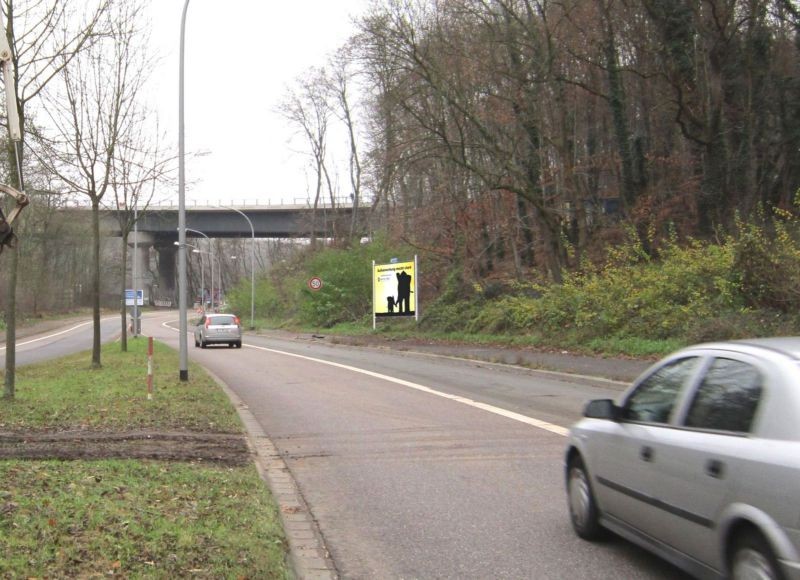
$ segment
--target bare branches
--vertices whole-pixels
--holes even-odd
[[[20,30],[21,34],[16,35],[14,45],[19,77],[19,98],[24,103],[37,97],[52,80],[87,46],[110,32],[102,27],[103,18],[109,11],[114,0],[99,0],[95,2],[78,4],[56,0],[39,0],[20,3],[14,0],[4,0],[3,8],[8,21],[13,21],[15,30]]]
[[[105,33],[97,36],[89,34],[77,54],[67,50],[51,62],[60,82],[48,84],[45,94],[47,105],[46,110],[54,137],[41,141],[43,149],[40,157],[50,171],[73,192],[87,196],[92,204],[93,269],[92,288],[94,329],[92,359],[93,366],[100,366],[100,334],[99,327],[100,293],[100,252],[99,207],[110,186],[115,194],[115,202],[132,201],[141,196],[147,183],[154,183],[162,175],[165,162],[161,159],[142,159],[144,145],[141,134],[145,116],[139,99],[142,88],[149,71],[150,59],[140,25],[141,14],[138,4],[119,2],[108,6],[91,25],[100,27]],[[132,217],[120,222],[123,227],[131,223]],[[143,172],[138,168],[143,165],[149,168]],[[149,157],[154,151],[149,150],[144,154]]]

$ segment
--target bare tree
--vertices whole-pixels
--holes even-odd
[[[124,295],[126,287],[126,278],[129,238],[142,212],[146,212],[155,195],[156,187],[170,182],[173,174],[175,156],[165,154],[159,144],[165,141],[165,136],[160,132],[157,120],[154,125],[147,122],[156,114],[141,107],[132,116],[128,131],[120,136],[111,163],[111,188],[114,196],[113,204],[122,239],[121,281],[120,296]],[[126,305],[123,300],[121,304],[121,351],[127,351]],[[132,281],[134,289],[138,288],[135,280]]]
[[[307,76],[298,80],[296,88],[289,90],[279,110],[287,120],[295,126],[300,134],[305,138],[311,160],[315,178],[315,190],[312,208],[311,240],[312,246],[316,243],[315,233],[317,229],[317,216],[323,190],[326,183],[333,206],[336,202],[328,168],[327,155],[329,122],[332,114],[329,91],[330,84],[324,69],[312,69]],[[323,206],[323,220],[326,213]]]
[[[134,4],[121,3],[103,15],[104,25],[110,32],[72,59],[69,67],[65,66],[60,70],[58,88],[47,91],[48,115],[54,130],[53,137],[43,142],[46,149],[43,159],[64,184],[72,190],[89,198],[92,210],[93,268],[92,293],[94,330],[93,334],[92,367],[97,368],[101,366],[100,305],[100,238],[99,215],[100,204],[112,183],[114,164],[120,143],[132,132],[140,119],[137,115],[137,99],[146,77],[147,56],[137,38],[141,9]]]
[[[35,102],[47,85],[83,50],[104,33],[99,23],[110,5],[111,0],[101,0],[91,3],[82,3],[81,7],[59,0],[30,0],[19,2],[4,0],[2,5],[7,25],[6,36],[12,49],[17,91],[16,100],[19,117],[24,129],[27,125],[26,109],[29,104]],[[8,252],[5,319],[6,327],[6,344],[4,397],[14,398],[15,388],[16,311],[17,277],[19,258],[16,248]],[[14,188],[23,189],[24,184],[19,182],[14,164],[16,154],[9,141],[8,158],[10,182]],[[23,139],[19,146],[19,158],[17,162],[24,166],[24,130]]]
[[[330,79],[332,92],[336,103],[335,114],[343,123],[348,134],[349,152],[349,172],[352,201],[352,215],[349,236],[352,241],[358,233],[357,229],[359,222],[359,210],[361,198],[362,180],[362,166],[359,152],[355,116],[350,87],[353,75],[349,69],[351,61],[348,46],[338,52],[332,63],[332,71]]]

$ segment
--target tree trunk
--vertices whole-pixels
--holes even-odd
[[[126,285],[127,255],[128,257],[128,233],[123,231],[122,245],[121,290],[121,306],[120,310],[121,320],[121,337],[120,342],[121,348],[121,352],[127,352],[127,330],[126,319],[127,315],[125,295]],[[136,284],[134,279],[132,286],[134,290],[134,303],[136,303],[138,297],[136,293]],[[134,255],[134,260],[137,258]],[[136,324],[135,319],[133,324]]]
[[[534,265],[534,253],[533,249],[534,243],[533,235],[529,217],[528,204],[521,196],[517,196],[516,200],[517,222],[519,225],[519,230],[522,235],[523,244],[519,251],[521,265],[525,267],[530,267]]]
[[[5,323],[6,327],[6,349],[4,387],[4,398],[12,400],[15,396],[16,326],[16,300],[19,260],[18,247],[21,242],[18,238],[14,247],[7,247],[4,253],[8,253],[8,269],[7,274]],[[23,191],[23,186],[21,182],[21,172],[15,164],[15,160],[21,164],[23,152],[22,141],[19,145],[19,159],[17,156],[14,142],[9,139],[7,143],[6,152],[8,156],[8,174],[9,184],[19,191]],[[22,107],[18,107],[21,123],[24,118]]]
[[[101,339],[100,316],[100,239],[99,216],[99,198],[93,195],[92,200],[92,220],[93,254],[92,293],[93,319],[93,336],[92,359],[92,368],[96,369],[101,367]]]
[[[609,104],[612,112],[614,129],[621,169],[621,186],[623,204],[629,216],[635,203],[637,194],[633,168],[633,158],[626,116],[625,92],[619,68],[618,56],[615,36],[607,6],[603,9],[604,15],[606,36],[604,44],[605,59],[609,85]]]
[[[5,317],[6,331],[6,345],[4,391],[4,399],[13,399],[15,395],[15,366],[16,332],[16,296],[18,261],[18,252],[16,247],[7,247],[3,252],[8,261],[7,276],[7,291]]]
[[[557,284],[561,284],[563,280],[561,253],[561,246],[559,236],[559,227],[558,220],[555,214],[539,208],[534,208],[534,218],[537,222],[539,235],[543,252],[542,257],[548,276],[553,283]]]

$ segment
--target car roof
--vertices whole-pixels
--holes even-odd
[[[711,348],[724,350],[729,349],[741,350],[743,348],[762,349],[782,354],[787,357],[800,362],[800,337],[771,337],[769,338],[756,338],[701,344],[691,348]]]

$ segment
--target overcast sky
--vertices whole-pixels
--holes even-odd
[[[343,44],[354,31],[352,17],[363,13],[369,0],[192,0],[188,8],[186,28],[185,117],[186,153],[207,151],[209,155],[187,162],[187,204],[221,200],[233,203],[290,202],[296,198],[306,199],[309,189],[308,161],[297,150],[301,144],[296,140],[293,152],[289,144],[293,131],[276,111],[288,84],[310,67],[323,65],[330,54]],[[180,22],[183,0],[152,0],[153,43],[162,61],[153,74],[153,85],[161,125],[170,131],[177,148],[179,46]],[[170,197],[177,200],[177,190]]]

